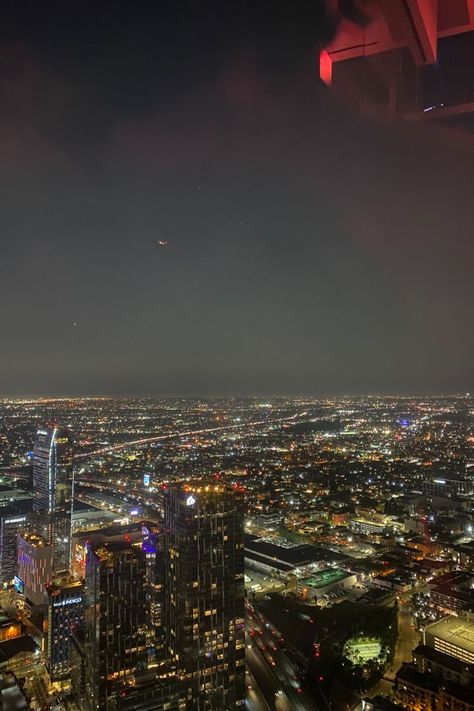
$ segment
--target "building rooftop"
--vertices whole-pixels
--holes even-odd
[[[417,567],[428,570],[440,570],[445,568],[449,565],[448,561],[435,560],[427,558],[423,558],[423,559],[417,562]]]
[[[473,691],[472,689],[447,680],[442,680],[435,676],[427,673],[419,672],[412,664],[404,663],[396,675],[397,682],[404,682],[429,691],[436,695],[441,690],[446,694],[464,702],[471,703]]]
[[[430,585],[432,594],[442,595],[457,600],[466,609],[474,609],[474,575],[467,571],[458,571],[451,573],[437,577]]]
[[[49,547],[49,545],[44,537],[36,533],[24,532],[21,536],[21,538],[32,546],[32,547],[39,548]]]
[[[425,632],[438,638],[448,643],[459,647],[474,654],[474,619],[470,619],[452,616],[433,623],[425,628]]]
[[[340,581],[352,575],[346,571],[339,568],[327,569],[316,573],[302,580],[301,583],[314,589],[328,586]]]
[[[103,527],[83,531],[83,530],[75,532],[72,537],[73,542],[96,541],[107,541],[108,539],[121,537],[125,540],[124,536],[127,536],[127,542],[142,539],[142,526],[147,525],[152,527],[157,525],[152,522],[148,522],[144,520],[137,523],[119,524],[115,524]]]
[[[281,571],[290,573],[293,569],[292,565],[268,558],[267,556],[263,556],[251,550],[245,550],[245,558],[249,560],[269,566]]]
[[[33,498],[32,494],[24,490],[16,489],[12,489],[4,486],[0,486],[0,506],[13,502],[16,502],[22,500],[32,500]]]
[[[189,495],[194,494],[210,495],[215,494],[229,494],[242,492],[243,488],[239,485],[233,486],[223,481],[212,479],[191,479],[184,482],[170,485],[168,488],[171,490],[175,489]]]
[[[8,499],[0,499],[0,516],[8,519],[13,518],[17,518],[31,512],[33,503],[32,497],[26,496],[14,500]]]
[[[370,519],[362,517],[356,517],[352,518],[352,523],[356,523],[363,524],[383,528],[387,527],[387,523]]]
[[[141,549],[138,549],[129,542],[117,542],[113,541],[111,542],[99,543],[98,547],[91,546],[100,561],[105,561],[113,558],[114,554],[119,553],[128,554],[137,558],[139,558],[141,554]]]
[[[448,655],[440,651],[435,650],[425,645],[419,644],[413,651],[413,656],[415,657],[420,656],[437,663],[455,672],[460,673],[467,670],[472,674],[474,674],[474,665]]]
[[[39,647],[30,635],[22,635],[11,639],[0,642],[0,664],[7,662],[18,654],[21,653],[32,653],[39,652]]]
[[[412,684],[420,688],[427,689],[435,693],[438,691],[439,683],[436,677],[419,671],[412,664],[404,663],[397,673],[396,676],[396,680]]]
[[[47,589],[50,595],[54,595],[67,589],[74,589],[82,587],[83,584],[81,580],[76,579],[69,573],[65,572],[64,575],[57,576],[52,582],[51,584],[46,586]]]
[[[363,699],[362,709],[369,711],[400,711],[403,707],[397,704],[385,696],[381,695],[377,695],[377,696],[370,699]]]
[[[321,547],[308,544],[302,544],[287,548],[265,540],[259,539],[255,539],[252,541],[247,541],[245,545],[246,554],[250,551],[266,558],[295,567],[302,566],[319,561],[326,561],[324,562],[348,560],[346,555]]]

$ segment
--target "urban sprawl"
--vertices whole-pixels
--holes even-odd
[[[474,402],[469,394],[456,397],[224,398],[109,399],[105,398],[0,400],[0,710],[5,711],[39,710],[102,711],[211,711],[245,708],[255,711],[294,711],[335,709],[466,711],[474,709]]]

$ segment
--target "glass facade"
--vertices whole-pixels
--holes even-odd
[[[42,536],[28,532],[18,536],[17,543],[17,551],[18,555],[17,564],[17,576],[21,582],[23,589],[24,596],[28,603],[37,606],[47,604],[47,598],[46,585],[50,584],[53,576],[52,569],[52,552],[51,547]]]
[[[126,543],[108,543],[98,547],[88,546],[86,557],[84,650],[85,662],[85,699],[84,708],[88,711],[108,711],[116,708],[116,697],[119,682],[130,678],[135,672],[146,669],[148,657],[148,597],[147,560],[145,554],[141,549]]]
[[[73,491],[73,449],[71,433],[65,428],[53,425],[49,425],[38,430],[34,447],[33,464],[33,479],[34,509],[40,516],[43,534],[52,548],[54,572],[64,571],[69,569],[71,555],[71,530]]]
[[[13,505],[0,510],[0,584],[4,583],[10,585],[17,571],[17,539],[19,534],[27,528],[28,524],[27,513],[19,513],[19,507]]]
[[[71,668],[71,637],[73,633],[82,629],[84,616],[83,591],[82,581],[75,580],[71,575],[60,579],[55,579],[51,585],[47,586],[48,598],[48,626],[47,649],[47,665],[49,674],[52,681],[69,678]]]
[[[189,678],[190,695],[187,708],[202,711],[209,709],[233,709],[244,704],[245,696],[244,663],[245,652],[243,516],[238,492],[221,484],[199,482],[170,488],[165,492],[164,599],[164,621],[169,659],[178,668],[178,675]]]

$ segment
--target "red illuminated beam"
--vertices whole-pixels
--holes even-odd
[[[326,50],[321,50],[319,58],[319,74],[321,79],[326,85],[330,86],[332,83],[332,58]]]
[[[413,38],[419,48],[422,63],[427,64],[435,63],[437,56],[437,39],[438,23],[437,18],[438,4],[437,0],[405,0],[409,16],[409,21],[413,28]]]
[[[363,56],[367,56],[407,46],[417,65],[436,63],[438,38],[474,30],[474,0],[366,0],[363,7],[371,19],[370,23],[364,27],[357,26],[347,20],[343,20],[336,39],[326,48],[333,62],[339,62]]]

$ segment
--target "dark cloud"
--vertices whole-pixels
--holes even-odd
[[[470,389],[474,348],[472,329],[472,145],[468,135],[374,122],[341,106],[313,77],[314,49],[334,31],[337,19],[322,14],[322,3],[295,2],[288,22],[288,3],[262,3],[256,15],[254,3],[219,3],[220,15],[213,3],[159,3],[161,14],[150,10],[150,3],[50,4],[50,12],[18,2],[13,6],[0,49],[0,209],[2,214],[0,276],[0,390],[5,393],[77,393],[433,391]],[[168,249],[157,249],[156,239],[169,240]]]

